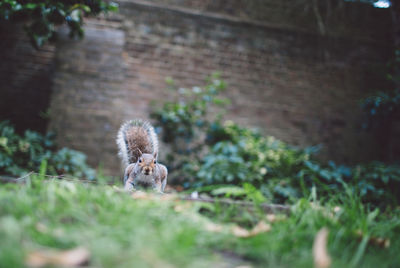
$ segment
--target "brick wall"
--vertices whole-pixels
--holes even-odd
[[[106,26],[95,21],[88,21],[85,31],[85,38],[81,40],[72,40],[68,38],[68,31],[65,26],[59,33],[60,38],[55,56],[56,68],[53,81],[53,92],[50,109],[51,118],[49,128],[57,132],[57,144],[61,147],[65,146],[85,152],[89,157],[89,163],[95,166],[103,163],[107,171],[118,170],[118,162],[116,158],[115,140],[116,130],[119,126],[123,113],[123,108],[117,104],[126,97],[127,85],[124,79],[123,48],[125,41],[124,32],[113,27],[113,23],[108,22]]]
[[[384,79],[375,70],[383,70],[391,50],[389,41],[367,38],[365,33],[350,38],[346,33],[339,37],[336,33],[322,38],[314,28],[281,21],[269,21],[250,12],[249,1],[230,1],[228,5],[222,5],[222,1],[185,1],[181,0],[129,1],[120,1],[120,14],[101,19],[87,21],[85,39],[80,41],[68,39],[65,27],[60,33],[61,41],[57,43],[54,59],[53,90],[50,108],[50,129],[58,131],[58,145],[71,147],[88,153],[90,164],[97,165],[102,162],[107,173],[114,174],[119,170],[119,161],[116,156],[115,136],[119,126],[123,120],[136,117],[148,118],[150,111],[172,95],[166,90],[165,77],[173,77],[178,86],[187,87],[203,85],[205,78],[214,71],[221,71],[228,86],[226,94],[232,101],[226,117],[244,125],[260,128],[265,134],[271,135],[295,145],[303,146],[323,144],[322,157],[344,163],[369,160],[376,158],[377,145],[372,136],[361,130],[360,123],[362,117],[357,103],[368,91],[375,90],[383,85]],[[378,31],[371,27],[369,34],[385,36],[390,29]],[[237,11],[240,5],[246,10],[243,14]],[[267,1],[274,9],[276,1]]]

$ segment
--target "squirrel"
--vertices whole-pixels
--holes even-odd
[[[124,188],[130,191],[137,187],[151,188],[159,192],[163,193],[167,182],[168,169],[165,166],[157,162],[158,150],[158,139],[153,127],[149,122],[139,119],[133,119],[122,124],[118,132],[117,139],[117,143],[119,150],[119,155],[125,168],[123,180],[124,180]]]

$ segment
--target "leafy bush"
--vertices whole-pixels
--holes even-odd
[[[173,153],[167,156],[167,161],[171,170],[180,170],[188,163],[200,159],[206,149],[204,145],[205,133],[210,124],[210,116],[214,115],[213,121],[219,119],[222,114],[218,107],[222,107],[229,102],[218,95],[225,89],[225,83],[219,79],[219,74],[215,74],[207,80],[206,86],[202,87],[193,87],[192,89],[176,88],[172,79],[166,79],[172,90],[176,92],[176,99],[170,102],[166,102],[161,109],[154,111],[151,115],[157,122],[157,130],[161,130],[161,140],[169,144]],[[175,172],[169,175],[173,178],[182,175]]]
[[[250,183],[258,188],[266,197],[275,202],[283,202],[289,199],[297,198],[310,195],[313,187],[320,196],[332,195],[348,187],[355,192],[359,193],[363,201],[377,204],[392,203],[400,193],[400,168],[396,166],[388,166],[378,162],[365,165],[359,165],[353,168],[335,165],[332,161],[327,165],[322,165],[315,159],[314,154],[318,151],[317,147],[301,149],[290,146],[272,137],[264,137],[256,131],[240,127],[231,122],[227,122],[222,126],[215,123],[208,132],[210,152],[198,162],[187,164],[186,169],[191,171],[196,180],[192,185],[197,186],[220,184],[231,184],[242,185],[246,183]]]
[[[367,112],[369,121],[365,124],[369,127],[378,127],[386,118],[390,118],[399,110],[400,104],[400,90],[395,90],[388,92],[378,91],[373,95],[369,96],[362,100],[361,105],[363,110]]]
[[[207,140],[211,150],[197,163],[187,165],[186,169],[192,169],[194,176],[198,179],[193,185],[200,186],[210,184],[232,184],[241,185],[247,182],[259,187],[266,196],[271,197],[270,189],[273,185],[274,191],[285,197],[291,196],[295,197],[299,196],[297,189],[292,187],[287,187],[287,184],[298,171],[302,163],[310,158],[310,153],[291,147],[280,141],[272,137],[265,138],[257,132],[246,128],[242,128],[232,122],[227,121],[224,126],[218,123],[213,123],[207,133]],[[197,170],[192,167],[199,167]]]
[[[38,172],[42,163],[46,161],[48,173],[54,175],[67,174],[81,178],[94,179],[95,175],[95,171],[86,165],[86,156],[80,152],[66,148],[55,151],[53,139],[53,134],[42,135],[39,133],[28,130],[26,130],[23,136],[18,135],[15,131],[13,126],[6,120],[0,123],[0,173],[4,173],[14,175],[21,175],[30,171]]]
[[[56,174],[69,174],[75,176],[73,177],[82,178],[93,179],[96,177],[96,173],[94,170],[87,166],[86,161],[86,155],[81,152],[67,148],[63,148],[55,153],[49,159],[50,170],[53,169],[51,173]]]
[[[113,11],[117,11],[117,5],[112,2],[97,0],[66,0],[48,1],[42,0],[38,1],[28,0],[2,0],[0,3],[0,21],[3,20],[14,22],[22,21],[26,23],[25,29],[32,43],[36,47],[40,47],[43,43],[56,37],[56,26],[66,23],[70,29],[70,37],[78,36],[82,37],[84,33],[82,28],[84,15],[96,15],[103,12]]]
[[[399,202],[400,198],[400,167],[396,165],[388,165],[378,162],[355,166],[352,170],[352,175],[349,179],[351,182],[360,192],[361,197],[366,201],[373,203],[388,203]]]
[[[301,197],[307,197],[313,193],[322,197],[335,194],[346,189],[360,195],[363,201],[378,205],[392,204],[397,201],[400,193],[400,168],[396,166],[388,166],[381,163],[372,163],[354,167],[338,166],[332,161],[326,164],[322,164],[314,157],[318,150],[318,146],[302,149],[291,146],[272,137],[266,137],[254,130],[241,127],[229,121],[222,125],[220,115],[213,118],[206,112],[214,109],[212,103],[224,104],[228,101],[214,101],[219,93],[225,87],[224,83],[214,77],[204,89],[197,87],[191,91],[179,90],[179,98],[174,102],[167,102],[162,109],[152,114],[162,129],[163,141],[171,145],[172,154],[167,159],[175,183],[180,183],[185,187],[203,187],[204,191],[218,195],[223,192],[204,186],[215,185],[221,186],[228,190],[225,194],[233,193],[246,198],[245,190],[241,191],[225,185],[236,185],[240,187],[250,187],[244,185],[252,185],[270,201],[279,203],[294,200]]]

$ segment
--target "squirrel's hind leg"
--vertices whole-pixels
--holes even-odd
[[[166,188],[167,180],[167,175],[162,182],[161,185],[161,191],[164,192],[165,186]]]
[[[154,187],[153,185],[153,190],[154,190],[159,193],[164,193],[164,190],[167,182],[166,177],[164,180],[155,182]]]
[[[165,165],[159,164],[158,163],[159,170],[159,174],[160,182],[161,192],[164,192],[164,190],[166,186],[167,182],[168,170]]]

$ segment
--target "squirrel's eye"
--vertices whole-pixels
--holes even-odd
[[[156,164],[156,160],[154,160],[153,163]]]
[[[142,161],[141,157],[140,159],[139,157],[139,163],[143,162]]]

